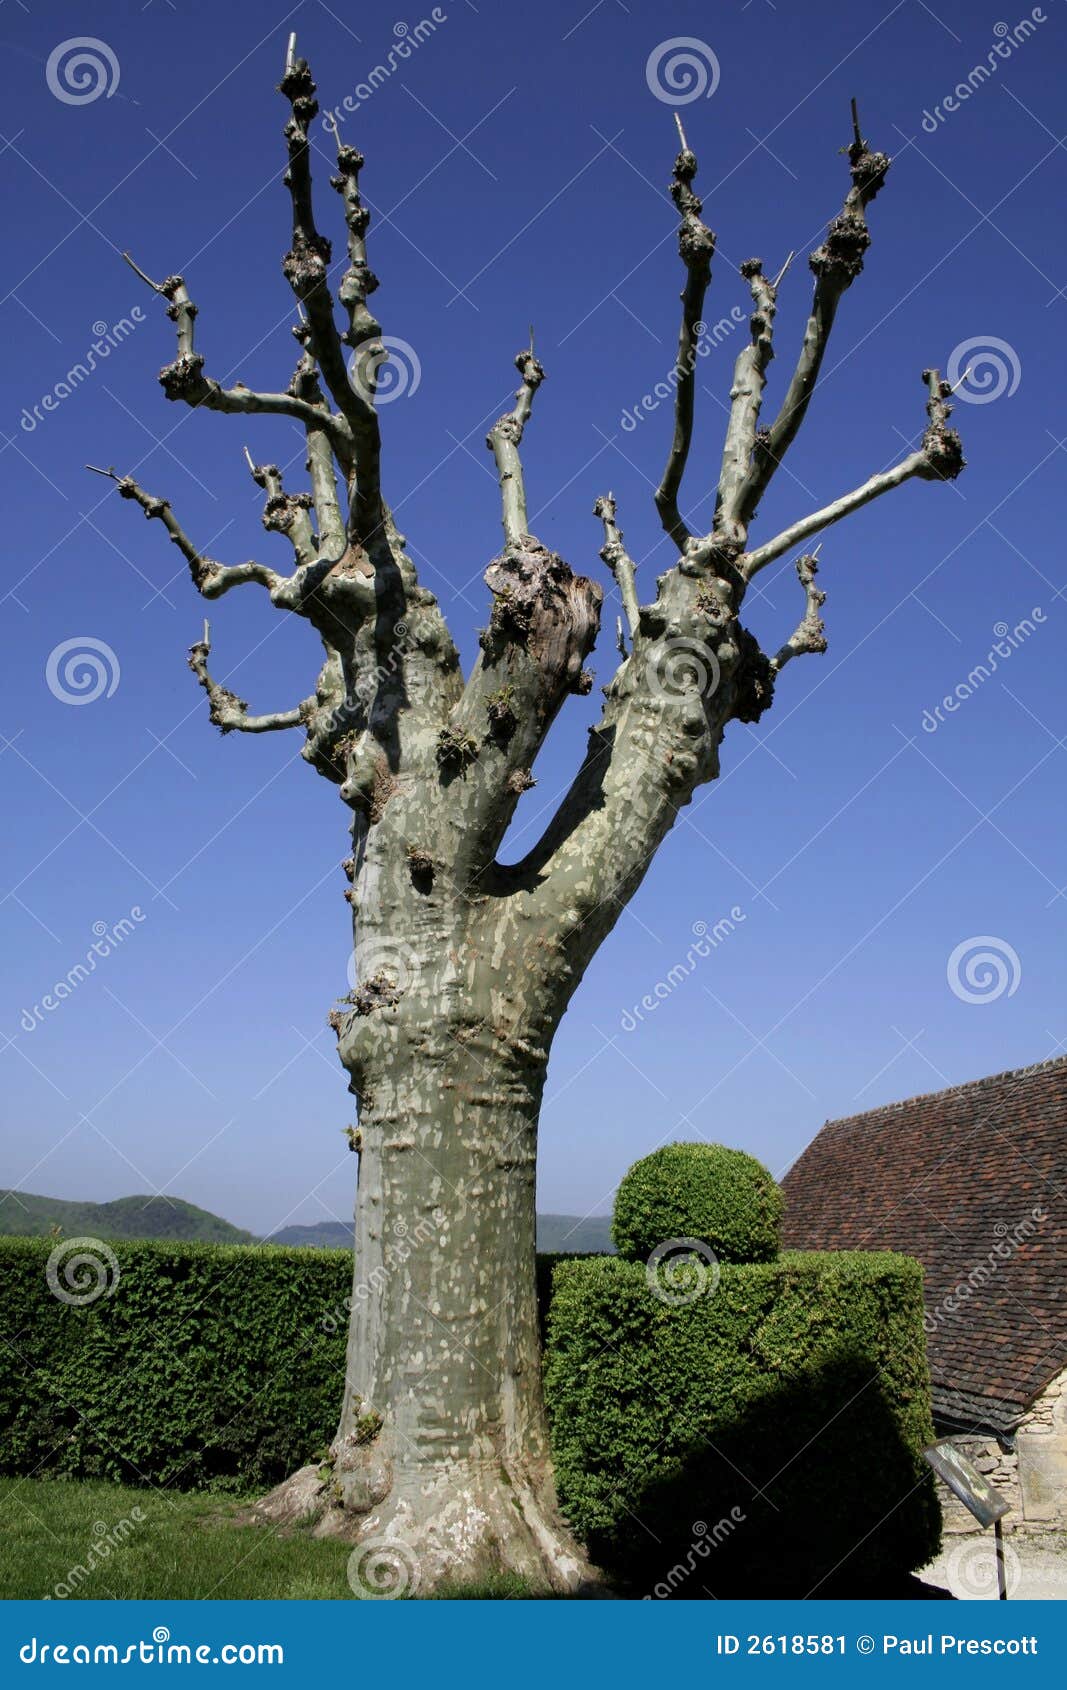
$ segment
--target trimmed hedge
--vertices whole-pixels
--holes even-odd
[[[879,1586],[927,1562],[940,1545],[940,1517],[932,1478],[920,1452],[933,1439],[923,1321],[921,1267],[898,1254],[788,1253],[772,1264],[723,1265],[717,1288],[683,1306],[666,1305],[650,1290],[644,1266],[611,1257],[561,1264],[555,1270],[546,1362],[546,1394],[561,1505],[594,1557],[638,1594],[823,1596]]]
[[[117,1290],[79,1308],[53,1296],[46,1279],[46,1264],[56,1240],[3,1238],[0,1242],[0,1471],[175,1486],[243,1491],[275,1484],[333,1438],[342,1394],[352,1259],[347,1251],[143,1241],[109,1243],[121,1271]]]
[[[346,1250],[111,1240],[108,1245],[119,1265],[119,1289],[81,1308],[59,1301],[47,1286],[46,1267],[55,1239],[0,1237],[0,1473],[90,1478],[243,1492],[271,1487],[330,1443],[336,1428],[343,1386],[353,1256]],[[538,1293],[543,1320],[555,1264],[578,1257],[538,1255]]]
[[[644,1260],[664,1241],[690,1237],[707,1244],[722,1262],[774,1261],[778,1253],[783,1204],[782,1192],[767,1168],[748,1152],[701,1142],[679,1142],[665,1145],[632,1165],[618,1187],[613,1210],[612,1237],[620,1254],[631,1261]]]

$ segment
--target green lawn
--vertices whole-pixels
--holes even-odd
[[[201,1493],[179,1493],[94,1482],[0,1479],[0,1599],[58,1597],[139,1599],[160,1598],[210,1598],[353,1599],[345,1574],[351,1546],[297,1532],[281,1537],[265,1526],[238,1525],[235,1518],[243,1505],[233,1499]]]
[[[352,1545],[313,1538],[309,1532],[291,1529],[282,1536],[269,1527],[238,1522],[248,1503],[227,1496],[131,1488],[103,1482],[0,1479],[0,1599],[155,1599],[354,1599],[346,1573]],[[459,1599],[522,1599],[531,1594],[517,1578],[502,1576],[481,1585],[458,1587],[446,1594]]]

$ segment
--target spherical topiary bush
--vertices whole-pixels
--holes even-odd
[[[620,1183],[613,1210],[612,1234],[617,1250],[626,1260],[644,1260],[667,1239],[686,1238],[704,1242],[723,1262],[766,1262],[777,1258],[783,1203],[781,1191],[768,1170],[750,1154],[719,1145],[681,1142],[664,1146],[633,1165]]]

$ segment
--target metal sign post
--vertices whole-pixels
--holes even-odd
[[[999,1599],[1006,1600],[1007,1595],[1003,1535],[1000,1517],[994,1521],[995,1550],[997,1566]]]
[[[927,1462],[953,1493],[968,1509],[984,1528],[993,1524],[999,1600],[1007,1600],[1007,1594],[1002,1519],[1009,1510],[1009,1505],[990,1482],[948,1440],[927,1447],[923,1453]]]

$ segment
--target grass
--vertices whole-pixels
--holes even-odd
[[[297,1531],[282,1537],[266,1526],[237,1524],[241,1502],[217,1495],[134,1489],[109,1483],[13,1479],[0,1481],[0,1598],[72,1597],[114,1599],[353,1599],[345,1574],[351,1546]]]
[[[353,1600],[346,1572],[352,1545],[313,1538],[308,1531],[290,1530],[283,1536],[267,1526],[245,1524],[239,1518],[248,1503],[224,1495],[139,1489],[104,1482],[0,1479],[0,1599],[230,1599]],[[518,1579],[503,1575],[480,1586],[458,1586],[440,1594],[455,1599],[522,1599],[532,1594]]]

